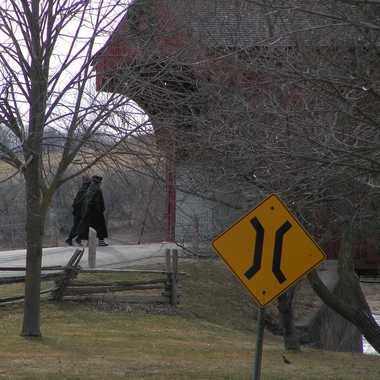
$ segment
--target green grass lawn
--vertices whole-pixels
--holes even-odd
[[[19,336],[22,318],[22,305],[0,307],[0,328],[2,332],[0,343],[0,379],[19,380],[85,380],[96,379],[103,380],[136,379],[251,379],[255,342],[254,308],[250,299],[240,285],[226,269],[218,263],[199,262],[194,264],[182,265],[182,269],[190,274],[183,280],[183,299],[177,312],[165,309],[145,311],[136,307],[102,310],[93,305],[74,303],[50,304],[44,301],[42,305],[42,338],[29,340]],[[285,364],[282,359],[283,347],[281,339],[266,332],[264,346],[262,380],[309,379],[322,379],[363,380],[380,379],[380,357],[355,354],[334,353],[308,349],[298,354],[285,353],[291,364]]]

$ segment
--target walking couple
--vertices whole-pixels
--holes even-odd
[[[69,236],[65,241],[68,245],[73,246],[73,239],[77,244],[81,245],[82,240],[88,240],[89,230],[90,227],[94,228],[97,232],[98,242],[99,246],[108,246],[104,239],[108,237],[108,233],[104,215],[105,209],[103,195],[100,185],[102,181],[102,177],[94,175],[90,178],[89,176],[82,176],[82,185],[75,197],[73,203],[73,224]]]

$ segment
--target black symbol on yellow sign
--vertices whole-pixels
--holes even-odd
[[[287,280],[281,269],[281,259],[282,253],[283,239],[285,234],[292,226],[290,222],[286,221],[276,232],[275,237],[275,241],[273,253],[272,270],[274,275],[280,283],[282,283]],[[245,275],[249,281],[261,268],[263,249],[265,230],[259,221],[256,217],[250,220],[253,227],[256,231],[256,235],[255,248],[253,262],[252,266],[245,272]]]

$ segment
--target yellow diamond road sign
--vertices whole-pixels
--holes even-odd
[[[285,291],[300,278],[313,269],[326,259],[326,255],[312,238],[304,229],[300,223],[290,212],[277,195],[270,195],[257,206],[241,218],[220,235],[212,241],[212,245],[216,251],[253,296],[259,305],[264,306],[272,301]]]

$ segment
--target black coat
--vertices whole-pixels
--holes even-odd
[[[88,183],[84,183],[79,190],[76,195],[73,202],[72,206],[73,212],[72,212],[74,216],[80,217],[82,213],[82,209],[83,203],[85,196],[90,184]]]
[[[97,233],[98,239],[103,239],[108,237],[108,233],[104,215],[105,208],[103,195],[101,190],[99,186],[95,186],[95,184],[91,184],[86,193],[85,198],[83,202],[82,209],[82,219],[79,228],[79,238],[87,240],[88,236],[89,226],[95,229]]]

